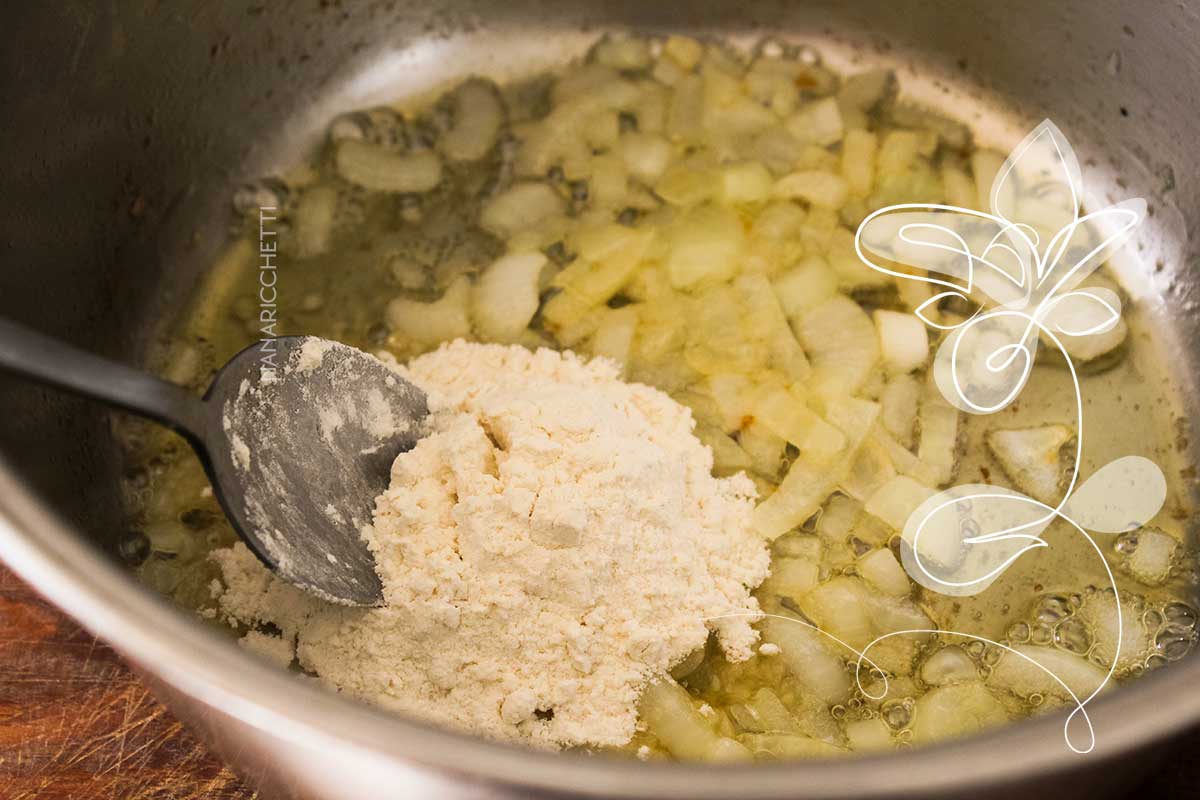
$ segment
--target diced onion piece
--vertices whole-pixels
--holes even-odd
[[[816,738],[795,734],[769,733],[751,733],[741,737],[746,747],[756,756],[766,756],[783,759],[828,757],[845,754],[845,749]]]
[[[480,223],[484,229],[501,238],[507,238],[520,231],[530,227],[547,218],[564,213],[565,205],[563,199],[547,184],[539,182],[520,182],[491,200],[481,213]]]
[[[881,357],[885,368],[892,374],[908,373],[924,365],[929,356],[929,347],[928,336],[923,322],[915,316],[906,313],[884,310],[875,310],[874,319],[879,336]]]
[[[772,194],[773,179],[768,169],[761,162],[749,161],[724,166],[721,171],[721,193],[723,201],[728,204],[748,204],[765,202]]]
[[[826,397],[853,394],[862,386],[879,358],[879,344],[874,325],[859,305],[844,295],[836,295],[820,305],[810,309],[797,319],[797,331],[813,366],[818,391]]]
[[[759,474],[776,480],[786,448],[786,440],[774,432],[760,420],[756,420],[742,428],[737,439],[745,452],[749,454],[752,460],[752,468]]]
[[[391,329],[415,341],[431,344],[465,337],[470,334],[469,307],[472,293],[469,278],[460,275],[446,290],[441,298],[431,303],[425,303],[402,298],[395,299],[387,306],[386,317]]]
[[[773,286],[763,275],[744,275],[734,282],[744,304],[746,316],[745,324],[766,341],[770,350],[770,366],[778,370],[789,380],[794,382],[807,380],[811,374],[811,366],[788,322]]]
[[[891,737],[891,730],[880,716],[875,718],[850,721],[845,724],[845,734],[851,749],[857,752],[872,752],[894,748],[895,744]]]
[[[819,567],[815,562],[799,559],[778,557],[772,560],[770,576],[760,585],[760,591],[770,594],[787,597],[798,598],[805,595],[817,587],[819,576]]]
[[[821,304],[835,295],[838,287],[837,277],[829,268],[823,258],[815,254],[805,258],[792,269],[771,281],[786,317],[795,318],[810,309]]]
[[[473,80],[465,83],[450,94],[454,105],[454,118],[452,126],[439,137],[438,146],[447,159],[455,162],[479,160],[491,150],[496,141],[503,119],[503,110],[497,91],[492,85],[480,80]]]
[[[906,175],[917,160],[920,147],[920,137],[915,131],[905,130],[892,130],[885,134],[880,144],[876,161],[877,176],[881,177]]]
[[[835,577],[821,584],[798,601],[800,608],[807,617],[825,631],[859,651],[876,637],[870,609],[864,601],[861,585],[856,579],[847,577]]]
[[[979,668],[973,659],[960,646],[952,645],[941,648],[925,659],[920,671],[921,680],[931,686],[940,686],[976,680],[979,673]]]
[[[695,39],[689,37],[673,35],[667,38],[663,48],[663,55],[671,59],[684,70],[691,70],[696,66],[703,54],[703,45]]]
[[[623,366],[628,365],[638,324],[639,308],[635,305],[629,305],[612,311],[606,314],[593,336],[591,351],[594,355],[606,357]]]
[[[831,543],[844,543],[847,537],[854,528],[861,515],[862,509],[861,503],[845,495],[837,494],[828,500],[816,525],[819,536]]]
[[[652,60],[648,42],[645,38],[633,36],[608,37],[596,45],[592,52],[596,62],[618,70],[639,70],[648,67]]]
[[[666,138],[658,134],[638,131],[632,131],[621,134],[619,150],[627,169],[631,175],[647,184],[652,184],[662,176],[674,158],[674,148]]]
[[[1128,561],[1128,569],[1140,583],[1150,586],[1156,586],[1166,582],[1170,575],[1177,555],[1180,549],[1180,543],[1176,538],[1158,528],[1148,526],[1137,530],[1137,544]]]
[[[753,464],[751,457],[734,439],[726,434],[717,426],[698,424],[695,431],[697,438],[712,450],[713,454],[714,473],[720,475],[729,475],[740,471],[752,469]]]
[[[684,76],[675,84],[667,114],[667,133],[674,141],[693,141],[704,126],[705,104],[705,82],[699,75],[689,74]]]
[[[740,220],[734,211],[722,206],[706,205],[690,209],[671,229],[668,235],[668,252],[666,267],[672,286],[679,289],[688,289],[703,283],[726,281],[733,276],[745,246],[745,234]]]
[[[827,410],[827,419],[847,437],[846,457],[834,461],[833,465],[818,465],[801,458],[794,461],[776,492],[758,505],[752,514],[752,525],[766,539],[773,539],[802,523],[816,512],[846,474],[864,438],[878,415],[878,408],[876,404],[854,398],[846,398],[842,403]]]
[[[479,331],[484,338],[500,342],[513,342],[519,337],[537,311],[539,300],[539,276],[548,259],[540,253],[518,253],[504,256],[486,268],[475,287],[474,318]]]
[[[874,180],[877,139],[874,133],[864,130],[851,130],[846,132],[842,148],[842,174],[847,183],[850,194],[860,197],[867,197],[871,192]]]
[[[1062,453],[1064,446],[1074,438],[1074,431],[1067,426],[1054,424],[1034,428],[990,431],[986,437],[987,445],[1007,476],[1017,488],[1039,501],[1051,505],[1061,500],[1067,478],[1067,466]]]
[[[918,426],[920,433],[917,456],[934,471],[935,485],[941,486],[949,483],[953,478],[958,465],[959,429],[959,411],[944,399],[934,380],[929,376],[925,382],[918,413]]]
[[[1029,645],[1013,645],[1018,654],[1004,652],[988,679],[988,684],[1011,692],[1023,698],[1035,693],[1067,700],[1069,696],[1060,683],[1051,675],[1057,676],[1079,700],[1085,699],[1104,682],[1107,670],[1095,665],[1085,658],[1054,647]],[[1032,663],[1021,656],[1031,659],[1037,664]]]
[[[823,147],[831,145],[841,140],[844,132],[843,120],[836,99],[831,97],[808,103],[787,119],[785,124],[788,131],[801,142],[815,144]]]
[[[1114,596],[1108,591],[1099,591],[1086,596],[1076,615],[1077,619],[1085,625],[1090,635],[1092,649],[1087,652],[1090,660],[1106,665],[1112,663],[1119,647],[1116,669],[1118,674],[1140,665],[1145,659],[1152,645],[1150,638],[1158,631],[1147,626],[1140,609],[1132,603],[1121,602],[1119,608]]]
[[[764,641],[778,646],[781,650],[780,657],[801,686],[824,702],[831,705],[845,701],[850,696],[851,680],[842,660],[829,649],[834,643],[826,644],[826,638],[801,622],[771,615],[759,624]]]
[[[913,743],[924,743],[969,735],[1007,721],[1008,715],[1002,703],[989,692],[985,686],[977,682],[973,682],[933,689],[918,699],[913,711],[913,719],[910,725]]]
[[[974,182],[964,171],[948,163],[942,166],[941,176],[947,204],[963,208],[980,210],[977,205],[979,199]]]
[[[871,551],[859,558],[857,566],[859,574],[876,588],[885,594],[895,596],[907,596],[913,587],[906,573],[889,548],[880,548]]]
[[[317,185],[304,188],[294,214],[294,226],[297,255],[303,259],[323,254],[327,251],[331,240],[338,200],[338,192],[334,187],[326,185]]]
[[[1116,350],[1127,340],[1129,331],[1128,325],[1122,317],[1112,328],[1105,331],[1084,336],[1069,336],[1063,335],[1059,338],[1071,359],[1078,365],[1086,365]]]
[[[670,678],[664,677],[646,687],[639,703],[639,715],[649,731],[673,756],[689,760],[740,760],[749,758],[751,753],[735,741],[718,735],[696,709],[688,693]]]
[[[896,471],[913,479],[922,485],[931,486],[935,485],[936,477],[933,469],[919,459],[909,450],[897,442],[880,424],[873,428],[869,439],[878,444],[886,453]]]
[[[990,195],[995,178],[1005,161],[1005,155],[991,150],[977,150],[971,155],[970,162],[978,199],[975,208],[985,211],[992,211]]]
[[[708,376],[706,383],[707,392],[714,400],[723,417],[725,430],[735,431],[743,427],[753,414],[755,399],[755,386],[746,375],[734,373],[717,373]]]
[[[563,290],[550,299],[543,308],[542,316],[550,328],[562,328],[577,320],[591,308],[607,302],[631,279],[654,237],[652,229],[632,229],[614,223],[581,229],[573,238],[573,244],[578,254],[577,260],[555,278],[553,284]]]
[[[902,531],[909,517],[915,509],[935,494],[933,490],[904,475],[897,475],[877,490],[864,504],[864,511],[886,523],[898,531]]]
[[[338,143],[335,156],[336,170],[345,180],[373,191],[404,193],[417,193],[429,191],[441,182],[442,166],[437,154],[429,150],[410,153],[398,153],[362,140],[344,139]]]
[[[790,199],[801,199],[813,205],[836,209],[844,205],[848,196],[848,185],[845,179],[835,173],[818,170],[804,170],[794,172],[779,179],[772,190],[775,197]]]
[[[896,90],[896,74],[890,69],[879,68],[852,75],[845,79],[837,95],[838,102],[843,109],[852,109],[862,112],[870,112]]]
[[[909,374],[893,375],[887,382],[880,397],[881,410],[880,421],[889,434],[904,447],[911,448],[915,440],[915,428],[922,389],[920,380]]]
[[[848,495],[861,502],[868,500],[877,490],[896,476],[897,472],[886,452],[872,437],[868,437],[860,449],[849,472],[839,485],[839,489]]]

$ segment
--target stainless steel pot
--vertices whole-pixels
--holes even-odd
[[[1200,78],[1200,7],[1092,0],[1077,2],[676,2],[542,0],[272,4],[217,2],[131,3],[20,4],[9,9],[0,60],[0,181],[0,313],[110,355],[138,361],[175,316],[222,238],[231,194],[238,181],[280,168],[312,144],[321,125],[336,111],[420,91],[469,72],[521,72],[571,56],[602,29],[680,30],[750,38],[772,35],[814,44],[835,64],[884,63],[900,67],[910,93],[981,124],[998,145],[1046,115],[1059,122],[1085,160],[1089,179],[1150,199],[1154,210],[1138,244],[1145,267],[1134,288],[1169,351],[1190,411],[1195,409],[1197,247],[1190,234],[1200,216],[1195,135],[1200,129],[1200,104],[1191,95]],[[541,754],[485,743],[399,719],[305,686],[257,662],[136,585],[108,553],[123,518],[115,498],[119,464],[106,415],[82,403],[0,378],[0,553],[23,577],[138,664],[172,708],[269,797],[487,797],[567,794],[633,797],[904,797],[1099,796],[1133,778],[1150,747],[1200,719],[1200,662],[1193,660],[1155,674],[1092,705],[1099,746],[1088,756],[1074,755],[1061,742],[1062,717],[1050,715],[965,741],[869,759],[723,769]]]

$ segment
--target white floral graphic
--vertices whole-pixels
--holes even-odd
[[[910,576],[927,589],[950,595],[974,595],[984,590],[1025,552],[1047,546],[1040,533],[1055,519],[1063,519],[1091,544],[1108,575],[1115,596],[1117,589],[1103,552],[1088,532],[1116,533],[1140,527],[1157,514],[1166,497],[1166,482],[1159,467],[1147,459],[1129,455],[1106,464],[1078,486],[1084,428],[1079,379],[1068,348],[1069,339],[1102,335],[1120,322],[1121,306],[1118,294],[1104,287],[1077,288],[1123,244],[1146,213],[1142,199],[1127,200],[1086,214],[1081,173],[1073,151],[1060,130],[1048,119],[1035,128],[1013,151],[996,176],[990,195],[991,213],[943,205],[905,204],[880,209],[863,220],[854,240],[860,258],[872,268],[899,278],[931,284],[935,292],[914,313],[931,327],[946,332],[932,365],[934,381],[947,401],[968,414],[991,414],[1012,404],[1027,382],[1040,345],[1060,350],[1072,376],[1076,402],[1074,459],[1063,496],[1054,506],[1007,488],[983,484],[956,485],[931,497],[911,514],[902,533],[902,561]],[[1090,752],[1096,741],[1084,707],[1104,686],[1084,698],[1072,696],[1077,705],[1063,727],[1067,743],[1076,752]],[[977,309],[965,319],[947,319],[937,308],[950,298]],[[1086,723],[1086,742],[1072,742],[1071,726],[1077,718]],[[1047,669],[1012,648],[992,643],[1040,667],[1066,689],[1066,684]],[[1105,682],[1111,677],[1120,657],[1119,643]],[[939,630],[942,635],[975,636]]]

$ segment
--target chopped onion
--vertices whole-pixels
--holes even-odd
[[[808,103],[786,120],[786,129],[801,142],[819,145],[823,147],[841,141],[844,131],[842,117],[836,99],[831,97]]]
[[[887,176],[905,176],[917,160],[920,146],[920,137],[916,132],[905,130],[893,130],[885,134],[880,144],[876,161],[877,173],[880,177]]]
[[[1017,644],[1013,648],[1021,655],[1005,652],[997,663],[988,679],[988,684],[1007,690],[1021,697],[1027,697],[1035,693],[1067,700],[1069,696],[1060,683],[1052,675],[1058,677],[1080,699],[1087,697],[1103,683],[1106,677],[1106,670],[1092,663],[1085,658],[1054,647]],[[1036,664],[1029,662],[1026,658],[1033,660]]]
[[[668,232],[668,253],[666,267],[672,286],[681,289],[693,288],[703,283],[714,283],[729,280],[736,271],[739,258],[745,247],[745,234],[740,220],[732,210],[722,206],[706,205],[690,209]]]
[[[502,238],[507,238],[547,218],[563,213],[565,206],[563,199],[547,184],[539,182],[519,182],[491,200],[481,213],[480,223],[484,229]]]
[[[792,269],[772,280],[772,284],[778,299],[786,316],[793,319],[837,294],[837,278],[820,255],[811,255],[800,262]]]
[[[879,359],[879,344],[874,325],[859,305],[844,295],[836,295],[815,308],[810,309],[796,320],[797,332],[812,363],[817,390],[826,398],[854,394],[862,385]]]
[[[791,173],[778,180],[773,189],[773,195],[778,198],[801,199],[813,205],[834,209],[841,207],[847,199],[849,188],[846,180],[836,173],[816,170],[804,170]]]
[[[750,757],[749,751],[734,740],[718,736],[696,709],[688,693],[669,677],[663,677],[646,687],[639,704],[639,713],[648,730],[671,754],[683,759],[706,760],[744,760]]]
[[[859,574],[876,588],[885,594],[895,596],[906,596],[910,593],[912,585],[906,573],[889,548],[878,548],[859,558],[857,565]]]
[[[913,711],[913,719],[910,725],[913,743],[925,743],[973,734],[992,726],[1007,721],[1008,715],[1003,704],[980,683],[972,682],[933,689],[918,699]]]
[[[857,451],[878,414],[878,405],[855,398],[846,398],[842,403],[827,410],[827,419],[847,437],[846,455],[831,465],[813,464],[802,457],[794,461],[776,492],[758,505],[752,515],[752,525],[764,538],[773,539],[802,523],[816,512],[847,473]]]
[[[638,324],[639,310],[636,305],[630,305],[607,312],[593,336],[591,350],[593,354],[611,359],[624,367],[629,361]]]
[[[921,399],[918,417],[919,439],[917,456],[933,470],[935,485],[940,486],[948,484],[957,472],[959,443],[959,411],[945,400],[932,377],[927,375]]]
[[[762,393],[754,404],[755,419],[762,421],[769,429],[798,448],[803,456],[814,464],[829,463],[846,448],[846,437],[837,429],[807,407],[804,401],[785,388],[774,388]]]
[[[1035,428],[991,431],[986,436],[987,445],[1005,473],[1017,488],[1041,502],[1052,505],[1061,500],[1067,478],[1069,457],[1064,457],[1064,448],[1074,437],[1073,429],[1063,425],[1048,425]]]
[[[819,569],[815,562],[799,559],[778,557],[772,560],[770,576],[761,584],[761,590],[767,594],[795,598],[803,597],[818,585]]]
[[[1174,563],[1181,548],[1179,540],[1158,528],[1147,526],[1137,530],[1137,544],[1128,561],[1128,569],[1140,583],[1150,586],[1157,586],[1166,582],[1170,576]]]
[[[891,730],[881,717],[850,721],[845,724],[846,737],[851,749],[860,752],[870,752],[890,749],[896,746],[891,737]]]
[[[915,441],[915,427],[922,390],[921,380],[910,374],[893,375],[887,382],[880,397],[881,411],[880,419],[883,426],[891,436],[905,448],[911,448]]]
[[[920,671],[921,680],[931,686],[940,686],[976,680],[978,676],[978,665],[960,646],[950,645],[937,650],[924,661]]]
[[[904,475],[897,475],[882,486],[864,503],[864,508],[868,513],[886,523],[897,531],[902,531],[909,517],[916,508],[935,494],[933,490]]]
[[[771,196],[773,180],[769,171],[762,163],[755,161],[747,161],[724,166],[721,171],[721,195],[724,202],[733,205],[765,202]]]
[[[735,284],[745,307],[744,325],[767,344],[770,351],[769,365],[780,372],[790,381],[804,381],[810,377],[812,370],[807,358],[788,322],[774,289],[769,281],[761,275],[746,275],[736,279]]]
[[[648,133],[640,130],[621,134],[619,148],[626,167],[631,175],[647,184],[652,184],[662,176],[674,158],[674,148],[666,138],[656,133]]]
[[[442,178],[442,167],[440,159],[433,151],[426,150],[412,153],[397,153],[375,144],[360,140],[346,139],[338,143],[335,156],[336,167],[339,175],[348,181],[373,191],[400,193],[417,193],[429,191],[438,185]]]
[[[469,309],[472,294],[470,280],[465,276],[459,276],[446,290],[441,298],[434,302],[426,303],[400,298],[390,301],[386,312],[387,322],[393,330],[414,341],[432,344],[468,336],[471,331]]]
[[[496,88],[488,83],[477,79],[467,82],[450,94],[454,107],[454,124],[438,139],[438,146],[447,159],[454,162],[477,161],[489,152],[495,144],[503,119],[503,110]]]
[[[820,634],[801,622],[794,622],[771,615],[759,624],[763,640],[776,645],[781,649],[780,657],[801,686],[824,702],[831,705],[845,701],[850,695],[851,681],[841,658],[830,651],[831,643]]]
[[[845,79],[837,95],[838,103],[844,109],[852,109],[862,112],[871,112],[886,98],[896,91],[896,77],[892,70],[880,68],[856,74]]]
[[[873,315],[880,342],[880,351],[883,364],[891,374],[908,373],[924,365],[929,356],[929,342],[924,323],[916,317],[906,313],[884,310],[876,310]]]
[[[301,258],[308,258],[323,254],[328,250],[331,240],[338,200],[338,192],[334,187],[327,185],[316,185],[305,188],[301,195],[294,214],[294,226],[297,255]]]
[[[485,269],[475,287],[474,318],[482,337],[500,342],[512,342],[517,340],[536,312],[539,304],[539,277],[548,260],[540,253],[517,253],[502,257]]]
[[[874,179],[876,151],[878,145],[876,135],[872,132],[864,130],[851,130],[846,133],[842,148],[841,170],[851,194],[860,197],[867,197],[872,189]]]

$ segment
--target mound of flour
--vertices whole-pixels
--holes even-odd
[[[377,499],[373,525],[363,533],[374,552],[388,605],[379,609],[351,609],[321,604],[273,577],[242,544],[214,553],[223,578],[214,588],[218,614],[230,624],[249,626],[245,646],[284,662],[292,651],[300,666],[334,687],[371,703],[480,734],[550,746],[624,744],[635,731],[637,700],[645,684],[703,645],[711,629],[732,661],[748,658],[758,635],[750,626],[759,610],[749,591],[767,575],[769,552],[748,526],[754,489],[747,477],[713,478],[711,452],[693,436],[691,412],[654,388],[621,382],[614,364],[601,359],[586,362],[572,354],[456,341],[397,369],[430,395],[430,433],[393,464],[390,488]],[[278,640],[259,631],[268,622],[283,632]]]

